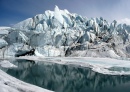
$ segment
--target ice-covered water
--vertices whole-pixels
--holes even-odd
[[[130,60],[113,59],[109,58],[101,58],[85,57],[38,57],[32,56],[34,57],[27,56],[29,57],[21,57],[18,59],[25,59],[29,60],[42,61],[46,62],[55,63],[66,65],[71,65],[75,66],[86,67],[90,68],[94,71],[99,73],[113,75],[130,75]]]
[[[41,61],[33,60],[19,59],[13,62],[18,68],[12,68],[7,70],[6,72],[11,75],[19,79],[24,81],[47,89],[52,90],[56,92],[130,92],[130,87],[129,89],[130,83],[130,75],[113,75],[103,74],[96,72],[95,72],[90,68],[83,67],[75,63],[75,66],[72,62],[75,59],[69,59],[71,62],[69,64],[60,64],[62,61],[63,59],[61,60],[57,58],[52,60],[54,61],[58,60],[56,61],[60,62],[59,64],[51,62],[52,59],[48,58],[44,59],[41,59]],[[111,70],[111,71],[115,71],[112,67]],[[67,59],[65,59],[63,60],[68,62]],[[97,63],[94,61],[93,59],[93,63]],[[81,64],[82,66],[82,61]],[[119,70],[118,68],[117,70]],[[98,62],[98,59],[97,60]],[[104,65],[105,67],[105,64]]]

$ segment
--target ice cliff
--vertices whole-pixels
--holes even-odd
[[[35,49],[34,53],[30,54],[29,52],[27,55],[45,56],[80,56],[87,57],[85,56],[100,57],[105,57],[118,58],[123,57],[127,58],[130,57],[130,25],[122,24],[118,24],[116,20],[115,19],[112,23],[108,23],[108,21],[101,17],[99,18],[93,18],[89,19],[80,15],[73,13],[71,13],[67,10],[60,10],[57,5],[54,10],[54,11],[47,10],[44,14],[39,14],[31,18],[29,18],[17,24],[10,28],[3,28],[3,26],[0,30],[0,56],[2,57],[15,56],[18,54],[22,54],[28,52],[33,49]]]

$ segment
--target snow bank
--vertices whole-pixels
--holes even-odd
[[[4,60],[0,61],[0,66],[4,68],[17,68],[17,66],[11,63],[7,60]]]
[[[0,71],[0,92],[53,92],[39,87],[37,87],[35,86],[21,81],[7,74],[1,70]]]

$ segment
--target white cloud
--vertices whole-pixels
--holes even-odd
[[[120,24],[125,24],[130,25],[130,19],[129,18],[125,18],[117,21],[119,25]]]

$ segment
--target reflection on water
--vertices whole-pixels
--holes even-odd
[[[22,60],[16,60],[18,61],[13,62],[19,66],[19,68],[17,69],[8,69],[7,73],[19,79],[32,84],[48,89],[58,92],[130,92],[130,76],[117,76],[105,75],[94,72],[91,69],[87,68],[83,68],[75,67],[71,65],[70,66],[64,65],[55,64],[42,62],[37,62],[39,63],[35,64],[34,61]]]

